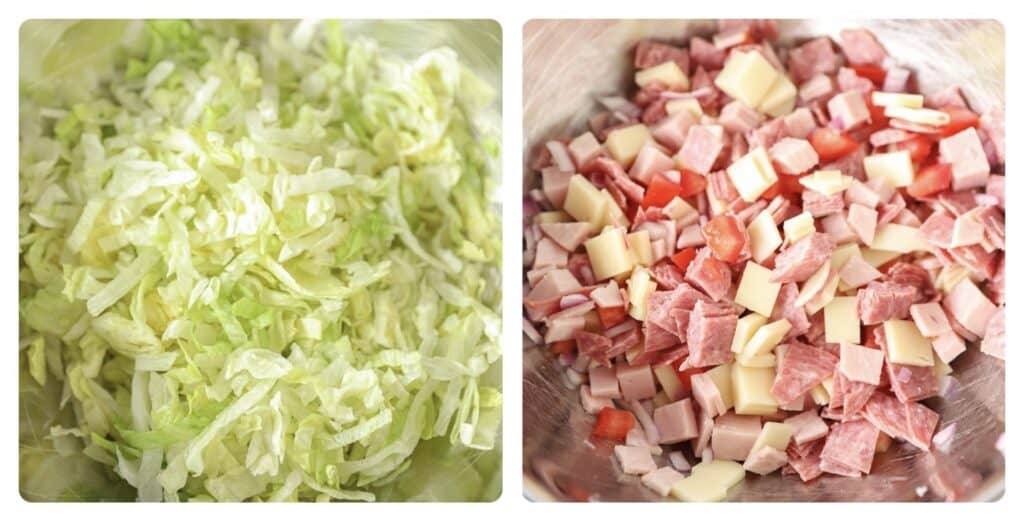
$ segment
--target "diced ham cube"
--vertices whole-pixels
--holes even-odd
[[[820,221],[822,229],[832,240],[837,245],[845,244],[857,240],[857,234],[853,231],[844,214],[840,212],[824,216]]]
[[[570,340],[574,339],[576,332],[582,330],[585,324],[583,316],[561,316],[557,317],[552,317],[546,320],[547,329],[544,338],[545,343]]]
[[[537,242],[536,253],[533,265],[534,269],[549,267],[565,268],[568,262],[568,251],[561,247],[550,238],[546,237]]]
[[[729,412],[715,419],[711,436],[711,448],[716,459],[743,461],[747,458],[761,430],[761,422],[759,417],[748,415],[739,415]]]
[[[604,398],[615,399],[622,398],[619,387],[618,379],[613,368],[605,367],[597,367],[589,370],[589,383],[592,396],[599,398]]]
[[[967,128],[952,136],[942,139],[939,143],[940,161],[951,164],[953,178],[952,189],[956,191],[985,186],[990,172],[990,167],[978,134],[974,128]]]
[[[739,100],[734,100],[723,107],[720,113],[718,121],[728,132],[735,133],[745,133],[760,125],[763,120],[762,115]]]
[[[722,396],[712,378],[706,373],[701,373],[691,376],[691,387],[694,400],[696,400],[703,413],[712,417],[726,413],[726,408]]]
[[[547,272],[541,280],[524,296],[524,303],[529,318],[534,321],[541,319],[542,317],[555,311],[559,308],[559,300],[564,296],[581,290],[582,286],[576,278],[566,269],[555,268]]]
[[[694,367],[712,366],[726,363],[732,359],[731,343],[738,320],[736,312],[729,303],[711,303],[699,300],[691,313],[687,330],[687,340],[690,351],[689,362]]]
[[[788,64],[790,73],[796,82],[800,82],[818,74],[834,74],[840,65],[840,58],[833,48],[831,40],[826,37],[820,37],[809,41],[789,51]]]
[[[865,29],[844,29],[839,32],[839,45],[849,64],[867,64],[882,65],[888,55],[873,33]]]
[[[616,369],[616,375],[624,400],[638,400],[650,398],[656,394],[657,390],[652,370],[649,365],[619,365]]]
[[[799,139],[806,139],[817,126],[811,111],[807,108],[797,108],[791,113],[783,117],[784,130],[788,136]]]
[[[746,137],[751,150],[755,149],[759,146],[769,149],[777,142],[781,139],[786,136],[785,121],[781,118],[775,118],[748,133]]]
[[[878,212],[873,208],[868,207],[858,203],[852,203],[849,208],[847,219],[851,229],[855,232],[860,240],[866,245],[870,245],[873,241],[878,220]]]
[[[714,70],[721,69],[724,64],[726,56],[726,51],[716,47],[705,39],[700,37],[693,37],[690,42],[690,55],[693,61],[707,70]]]
[[[841,67],[836,77],[836,82],[837,86],[840,91],[855,91],[867,96],[874,90],[874,86],[871,81],[858,75],[853,69],[846,67]]]
[[[966,345],[963,339],[951,330],[942,334],[932,340],[932,347],[938,357],[945,363],[950,363],[958,356],[966,350]]]
[[[845,91],[830,99],[827,106],[832,119],[831,125],[837,129],[844,131],[850,130],[860,125],[868,122],[870,118],[870,113],[865,103],[864,97],[861,92],[855,91]]]
[[[943,301],[943,305],[951,314],[953,318],[967,330],[976,335],[981,335],[985,334],[988,322],[997,310],[996,306],[983,294],[971,280],[963,279],[952,289]]]
[[[831,96],[836,90],[835,84],[832,78],[823,74],[818,74],[809,78],[801,84],[798,90],[798,98],[805,103],[811,103],[815,101],[823,100]]]
[[[807,140],[786,137],[773,144],[769,153],[772,160],[776,163],[777,169],[788,174],[800,174],[808,171],[819,163],[818,154]]]
[[[842,193],[837,193],[830,195],[825,195],[810,189],[805,189],[802,194],[803,204],[804,211],[810,213],[813,217],[818,218],[833,214],[840,213],[843,209],[845,205]]]
[[[785,319],[790,322],[791,327],[785,338],[786,340],[806,333],[811,326],[811,324],[807,317],[806,310],[801,306],[796,305],[796,300],[799,294],[798,286],[791,282],[783,284],[776,299],[776,303],[773,309],[771,320],[774,321],[781,319]]]
[[[919,228],[919,231],[925,238],[931,244],[941,248],[951,248],[954,228],[955,220],[943,211],[939,210],[932,213]]]
[[[620,445],[614,446],[614,454],[625,474],[634,475],[644,475],[658,469],[654,461],[649,447]]]
[[[913,287],[889,282],[871,282],[864,288],[857,291],[857,310],[862,322],[866,325],[871,325],[894,319],[904,319],[908,316],[910,307],[914,302],[917,292]]]
[[[689,53],[687,49],[651,40],[642,40],[637,44],[634,55],[634,67],[637,69],[645,69],[653,67],[669,61],[675,62],[683,73],[689,73]]]
[[[544,234],[560,247],[566,251],[571,252],[575,251],[582,243],[588,239],[591,233],[591,226],[589,223],[577,222],[571,223],[543,223],[539,225]],[[538,243],[538,257],[541,249]],[[535,262],[534,267],[539,267]]]
[[[666,497],[676,483],[686,477],[668,465],[647,473],[641,477],[641,483],[662,497]]]
[[[839,270],[839,275],[842,282],[851,287],[858,288],[884,276],[877,269],[868,263],[858,254],[853,254]]]
[[[944,311],[939,304],[935,302],[927,303],[912,305],[910,308],[910,314],[919,331],[923,336],[931,338],[940,336],[953,331]]]
[[[659,444],[673,444],[698,437],[698,428],[691,399],[686,398],[685,399],[661,406],[655,409],[653,418],[660,438]]]
[[[852,204],[856,203],[874,210],[881,200],[879,194],[872,188],[859,180],[855,179],[851,183],[850,187],[845,192],[845,199],[848,204]]]
[[[592,395],[591,387],[587,385],[582,385],[580,391],[581,405],[587,413],[596,415],[598,413],[605,407],[614,408],[614,404],[611,398],[601,397],[596,397]]]
[[[815,441],[826,436],[830,430],[825,422],[818,414],[816,410],[811,409],[785,419],[784,422],[792,427],[793,431],[792,436],[792,441],[798,445],[804,444]]]
[[[583,167],[587,165],[603,152],[603,148],[594,135],[589,131],[571,140],[568,146],[568,150],[574,162],[576,167]]]
[[[824,263],[829,260],[834,249],[834,242],[825,234],[814,232],[804,237],[776,256],[775,268],[770,279],[774,282],[801,282],[807,279]]]
[[[651,179],[655,174],[674,169],[674,163],[670,157],[664,153],[657,147],[651,144],[646,144],[639,152],[629,172],[629,177],[646,185],[650,184]]]
[[[891,67],[887,70],[881,91],[898,93],[907,91],[911,72],[909,69],[898,67]]]
[[[591,292],[591,298],[599,308],[606,308],[623,307],[625,302],[616,281],[612,280],[602,287],[598,287]]]
[[[685,142],[675,157],[677,163],[683,168],[701,174],[709,173],[724,146],[724,131],[721,125],[697,125],[689,128]]]
[[[652,137],[659,143],[667,147],[672,151],[677,151],[684,145],[689,129],[696,123],[691,115],[688,111],[681,111],[667,116],[655,124],[651,129]]]
[[[906,440],[920,449],[927,452],[931,448],[932,438],[934,432],[940,418],[938,414],[921,404],[917,403],[909,403],[905,405],[905,414],[907,434]]]
[[[842,342],[840,346],[839,372],[843,374],[849,380],[875,385],[879,384],[885,355],[879,350],[864,346]]]
[[[562,171],[552,165],[542,170],[542,189],[545,196],[551,204],[558,208],[563,206],[568,190],[569,181],[574,174],[572,171]]]

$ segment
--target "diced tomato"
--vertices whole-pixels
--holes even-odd
[[[589,502],[591,497],[590,492],[583,487],[570,480],[565,485],[565,486],[562,490],[565,495],[575,502]]]
[[[760,197],[764,199],[769,200],[773,199],[780,194],[780,183],[777,181],[763,191]]]
[[[691,380],[693,376],[707,371],[711,367],[698,367],[694,368],[690,368],[682,371],[676,371],[677,377],[687,392],[692,391],[692,385]]]
[[[921,135],[916,135],[910,139],[890,145],[887,151],[900,151],[904,150],[909,151],[911,159],[915,163],[920,163],[929,157],[932,151],[933,143],[927,136]]]
[[[707,182],[704,176],[687,170],[679,170],[680,174],[680,181],[679,185],[681,189],[679,193],[680,197],[687,198],[700,193],[706,190]]]
[[[596,309],[602,328],[607,329],[613,327],[625,321],[626,315],[625,307],[599,307]]]
[[[627,434],[636,424],[634,415],[630,412],[609,407],[605,407],[597,414],[597,421],[592,434],[595,437],[608,439],[618,441],[624,441]]]
[[[645,209],[651,207],[663,207],[669,203],[672,199],[680,194],[682,188],[661,174],[655,174],[647,188],[642,202],[641,207]]]
[[[862,64],[860,65],[850,65],[849,67],[859,76],[871,80],[875,85],[880,87],[884,82],[887,73],[885,69],[873,64]]]
[[[940,111],[947,113],[950,117],[950,122],[940,128],[940,135],[943,137],[948,137],[957,133],[967,128],[977,126],[979,120],[979,116],[967,108],[952,106],[944,106]]]
[[[738,221],[733,215],[720,215],[711,219],[703,228],[703,232],[708,244],[717,259],[731,264],[736,263],[743,249],[746,241]]]
[[[850,154],[854,152],[859,147],[857,141],[842,133],[825,128],[818,128],[811,133],[809,140],[812,146],[818,154],[821,163],[825,163],[833,161]]]
[[[952,177],[951,165],[943,163],[937,163],[919,170],[915,177],[913,182],[907,187],[907,193],[911,196],[917,198],[921,198],[930,196],[947,189],[951,187]]]
[[[551,352],[555,354],[560,354],[574,351],[576,347],[575,340],[564,340],[560,341],[552,342],[548,347]]]
[[[803,185],[799,180],[804,175],[798,174],[786,174],[778,173],[778,182],[780,195],[789,196],[801,196],[804,189],[805,189]]]
[[[686,247],[669,258],[681,271],[685,272],[692,261],[695,257],[696,253],[696,247]]]

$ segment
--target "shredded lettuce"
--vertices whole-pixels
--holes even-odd
[[[149,21],[142,23],[27,24],[22,37],[41,39],[49,29],[61,33],[89,60],[75,61],[63,46],[39,46],[33,70],[22,69],[19,198],[22,425],[22,490],[26,498],[91,499],[98,480],[118,480],[135,499],[176,501],[441,499],[474,500],[496,496],[494,451],[499,447],[501,234],[495,198],[499,170],[494,91],[445,47],[408,60],[389,53],[370,38],[347,38],[339,22],[274,23]],[[123,499],[120,489],[99,498]]]

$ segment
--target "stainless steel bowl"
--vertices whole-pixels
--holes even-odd
[[[630,48],[637,41],[644,37],[681,41],[694,34],[711,33],[714,24],[707,21],[638,20],[623,21],[595,20],[532,21],[524,28],[524,190],[537,186],[537,175],[526,168],[529,151],[548,136],[573,134],[585,128],[587,118],[597,110],[593,95],[625,91],[631,81]],[[653,501],[662,499],[639,484],[638,477],[622,475],[612,462],[610,446],[591,447],[585,444],[594,420],[580,408],[578,390],[567,384],[564,371],[547,351],[537,348],[525,351],[523,385],[523,464],[525,497],[535,500]],[[922,91],[927,93],[958,83],[972,107],[981,110],[1004,102],[1004,30],[996,21],[914,20],[787,20],[778,22],[783,43],[820,35],[836,37],[841,28],[866,27],[874,31],[893,58],[914,70]],[[940,426],[957,422],[952,458],[982,474],[983,482],[970,498],[974,500],[996,500],[1004,493],[1004,460],[993,444],[1004,431],[1004,364],[971,348],[953,364],[959,386],[945,398],[927,402],[943,416]],[[932,490],[919,496],[919,488],[927,486],[931,468],[929,456],[907,444],[897,444],[876,459],[872,473],[863,479],[823,477],[804,485],[795,477],[750,475],[727,496],[731,501],[907,501],[940,499]]]

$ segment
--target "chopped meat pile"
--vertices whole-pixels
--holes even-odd
[[[635,46],[635,89],[629,95],[601,98],[607,110],[590,119],[590,130],[544,143],[530,166],[540,172],[542,185],[525,196],[525,331],[532,345],[543,345],[576,375],[584,410],[596,416],[594,438],[622,442],[614,451],[620,467],[656,492],[686,500],[717,500],[748,471],[763,476],[777,472],[806,482],[822,476],[861,477],[871,472],[875,456],[894,441],[929,452],[941,417],[929,407],[960,354],[973,351],[1004,359],[1004,122],[1001,108],[970,108],[957,86],[929,94],[916,93],[913,69],[899,65],[871,32],[851,28],[784,49],[774,43],[778,33],[773,21],[720,22],[717,34],[678,42],[641,41]]]

